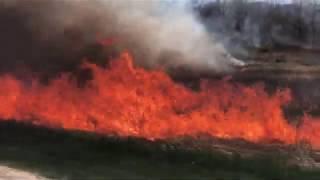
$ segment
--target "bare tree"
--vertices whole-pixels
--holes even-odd
[[[248,4],[247,0],[231,0],[227,2],[228,4],[228,15],[230,19],[228,20],[233,22],[232,28],[237,32],[242,32],[244,23],[245,23],[245,19],[247,18],[248,12]]]
[[[310,7],[309,12],[310,10],[310,16],[309,14],[310,20],[310,24],[309,22],[311,37],[311,46],[313,49],[315,45],[318,38],[317,36],[318,32],[318,28],[317,24],[319,23],[318,21],[318,17],[320,17],[320,11],[319,2],[316,0],[312,0],[309,7]]]

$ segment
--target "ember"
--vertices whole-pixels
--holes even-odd
[[[283,114],[281,107],[290,101],[290,90],[279,91],[272,95],[266,93],[262,84],[249,87],[224,81],[202,81],[200,91],[196,92],[172,81],[167,74],[159,70],[148,71],[133,65],[133,59],[129,52],[123,52],[119,59],[112,61],[109,68],[100,67],[94,64],[84,63],[82,67],[92,69],[93,79],[88,82],[85,87],[79,88],[71,75],[65,74],[45,85],[33,80],[32,85],[26,85],[12,76],[8,75],[0,77],[0,118],[5,120],[14,119],[21,121],[27,121],[37,125],[55,128],[62,128],[72,130],[82,130],[106,135],[113,134],[124,137],[129,136],[142,137],[150,140],[172,138],[182,136],[193,136],[204,134],[227,139],[240,138],[253,142],[270,142],[275,140],[290,144],[296,143],[297,137],[308,141],[315,147],[320,147],[318,129],[320,129],[320,123],[307,117],[298,129],[288,123]]]

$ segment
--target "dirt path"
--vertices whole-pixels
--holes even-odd
[[[20,170],[11,168],[4,166],[0,166],[0,180],[46,180],[48,179],[39,176],[35,174],[29,173],[31,172],[27,172]]]

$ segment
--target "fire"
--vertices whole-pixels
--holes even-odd
[[[290,94],[289,90],[279,91],[272,95],[266,93],[262,84],[249,87],[238,84],[232,84],[225,81],[213,82],[202,80],[200,91],[194,91],[172,81],[168,75],[160,70],[147,70],[134,66],[132,58],[128,52],[124,52],[118,60],[112,61],[109,68],[100,67],[94,64],[84,63],[82,67],[91,69],[94,77],[83,87],[78,87],[76,82],[71,75],[65,74],[46,85],[39,83],[35,80],[28,84],[18,80],[9,75],[0,77],[0,119],[7,120],[13,119],[30,122],[34,124],[54,128],[62,128],[72,130],[79,130],[108,135],[113,134],[124,137],[132,136],[145,138],[151,140],[173,138],[181,136],[196,136],[200,134],[205,134],[226,139],[241,138],[252,142],[281,141],[287,144],[295,144],[297,136],[310,141],[313,146],[320,147],[319,137],[320,121],[316,121],[305,118],[304,122],[299,129],[289,124],[283,114],[281,107],[290,101]]]

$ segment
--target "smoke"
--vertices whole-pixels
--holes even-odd
[[[23,66],[31,67],[33,71],[42,73],[68,71],[81,63],[81,57],[86,55],[86,50],[100,38],[109,37],[116,37],[119,41],[119,46],[131,50],[134,54],[137,64],[147,67],[172,67],[185,66],[196,71],[211,71],[215,73],[224,73],[232,72],[234,65],[244,65],[241,61],[232,58],[225,50],[223,46],[216,41],[213,35],[209,34],[193,13],[191,1],[175,1],[165,0],[161,1],[139,0],[75,0],[71,1],[63,0],[58,1],[38,0],[21,1],[15,0],[2,0],[0,11],[4,16],[0,21],[9,33],[1,33],[7,43],[11,44],[0,58],[5,61],[0,66],[5,67],[11,71],[18,66]]]

